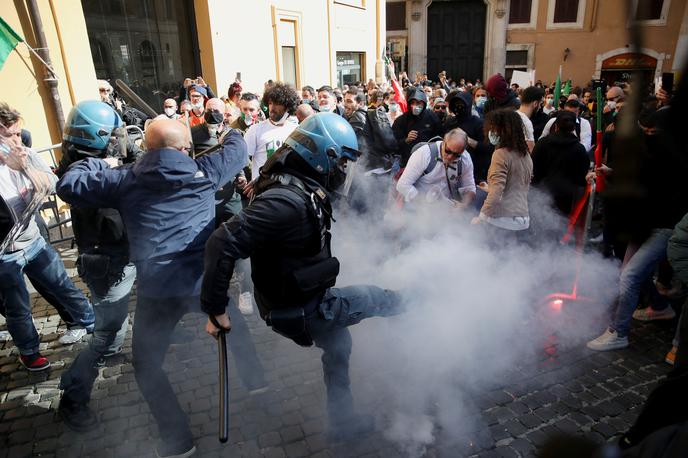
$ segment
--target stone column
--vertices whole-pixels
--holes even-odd
[[[412,0],[407,2],[407,8],[408,40],[407,44],[408,48],[408,73],[410,81],[414,81],[416,72],[425,72],[427,67],[427,19],[428,7],[432,0]]]
[[[507,4],[506,0],[485,0],[487,5],[486,20],[485,55],[485,59],[483,81],[498,72],[504,74],[505,70],[506,54],[506,41],[508,16],[507,11]]]

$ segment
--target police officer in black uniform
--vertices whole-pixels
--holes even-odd
[[[95,329],[87,347],[79,353],[70,367],[61,377],[61,387],[64,391],[58,411],[65,424],[75,431],[88,431],[98,426],[97,416],[88,407],[93,384],[98,374],[96,365],[103,357],[121,352],[128,325],[128,307],[129,297],[136,275],[136,269],[129,259],[129,248],[125,227],[118,211],[114,209],[81,208],[73,207],[71,211],[74,234],[79,253],[77,264],[78,273],[90,289],[95,316]],[[62,152],[58,175],[64,174],[72,163],[90,157],[96,157],[119,164],[132,162],[144,152],[127,139],[123,121],[111,106],[99,101],[84,101],[74,106],[67,119],[63,135]]]
[[[399,293],[369,285],[334,288],[339,269],[339,261],[331,254],[329,230],[333,215],[328,194],[345,182],[347,169],[346,161],[355,161],[360,154],[354,131],[345,119],[333,113],[319,113],[308,118],[286,139],[284,145],[263,165],[252,203],[240,213],[217,229],[206,244],[205,268],[201,298],[202,309],[210,316],[205,330],[215,337],[221,328],[230,329],[231,325],[225,310],[227,303],[226,290],[237,260],[250,257],[255,296],[261,316],[272,329],[302,346],[316,345],[323,350],[322,358],[324,378],[328,396],[329,433],[331,440],[346,439],[371,430],[374,426],[372,417],[358,414],[354,411],[348,370],[352,341],[347,327],[368,317],[394,315],[401,311]]]

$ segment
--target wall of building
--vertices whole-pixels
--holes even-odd
[[[612,51],[626,49],[630,52],[628,22],[624,13],[626,0],[587,0],[583,27],[578,30],[563,29],[555,30],[547,29],[547,20],[548,0],[539,0],[536,29],[507,29],[507,44],[534,44],[533,65],[537,72],[535,77],[545,82],[554,82],[560,63],[563,67],[563,77],[572,79],[574,84],[583,85],[595,76],[597,56]],[[666,25],[642,26],[643,47],[663,57],[659,71],[672,71],[674,52],[684,16],[685,1],[675,0],[670,2]],[[571,49],[565,63],[563,58],[565,48]]]
[[[382,13],[378,16],[378,3],[385,0],[366,0],[358,3],[365,6],[357,7],[331,0],[322,1],[282,0],[237,0],[230,2],[222,0],[195,0],[196,4],[206,2],[209,13],[209,29],[198,17],[207,9],[197,6],[196,11],[202,64],[205,74],[208,65],[212,65],[215,73],[213,82],[218,89],[218,94],[223,94],[240,71],[244,90],[262,92],[265,80],[279,78],[277,67],[278,60],[273,28],[282,16],[294,20],[298,23],[300,83],[316,87],[326,84],[334,85],[336,81],[336,51],[366,52],[365,79],[376,77],[377,42],[384,46],[384,4],[379,9]],[[212,58],[204,57],[204,52],[212,54]],[[379,32],[381,40],[375,39]]]
[[[66,117],[74,103],[83,100],[97,98],[98,92],[85,23],[80,0],[37,0],[39,10],[53,66],[58,78],[58,88],[63,112]],[[0,73],[0,85],[3,89],[0,99],[22,113],[25,128],[31,131],[34,147],[38,148],[61,142],[61,129],[57,124],[52,106],[50,93],[43,83],[44,67],[21,42],[9,56]],[[31,46],[35,48],[39,47],[34,36],[29,14],[23,2],[7,2],[2,13],[3,19]]]

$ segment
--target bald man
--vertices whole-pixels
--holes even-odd
[[[162,364],[170,342],[170,334],[181,317],[190,309],[198,307],[203,266],[204,244],[213,230],[215,214],[214,193],[225,183],[234,178],[248,161],[246,145],[239,131],[231,130],[223,137],[222,146],[218,151],[196,159],[190,157],[191,140],[188,129],[177,120],[153,120],[146,132],[147,153],[133,165],[111,168],[104,160],[91,158],[75,163],[57,184],[57,193],[62,199],[76,207],[116,208],[120,212],[129,237],[130,257],[138,272],[136,316],[133,332],[133,365],[140,390],[158,424],[161,440],[157,450],[158,457],[189,456],[196,450],[186,417],[162,368]]]
[[[303,122],[307,118],[315,113],[315,111],[310,104],[306,103],[301,103],[297,108],[295,114],[298,120],[299,124]]]

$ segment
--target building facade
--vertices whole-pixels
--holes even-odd
[[[63,117],[79,101],[98,98],[97,79],[123,80],[154,108],[160,111],[165,97],[176,95],[184,78],[202,76],[218,95],[224,95],[232,82],[240,78],[245,91],[263,92],[264,83],[269,79],[283,81],[299,87],[307,84],[317,87],[324,84],[335,86],[357,81],[383,78],[382,52],[385,45],[385,0],[22,0],[7,3],[2,10],[2,18],[34,48],[38,48],[38,34],[27,4],[35,3],[42,22],[42,30],[57,79],[57,103],[53,105],[51,93],[43,81],[45,70],[41,63],[20,44],[9,57],[0,73],[0,83],[6,88],[1,99],[22,112],[26,128],[32,132],[35,147],[61,142],[61,128],[56,110],[60,109]]]
[[[514,70],[536,71],[535,78],[547,82],[553,82],[561,64],[563,77],[581,85],[587,84],[591,79],[604,78],[611,82],[626,79],[631,71],[640,70],[648,80],[655,80],[664,72],[680,72],[688,52],[688,1],[682,0],[387,0],[387,35],[388,51],[397,64],[412,75],[418,72],[427,72],[431,79],[437,79],[438,71],[445,70],[454,78],[463,77],[472,80],[500,72],[509,77]],[[642,28],[641,54],[632,54],[629,45],[629,25],[636,20]],[[630,14],[625,10],[630,4]]]

